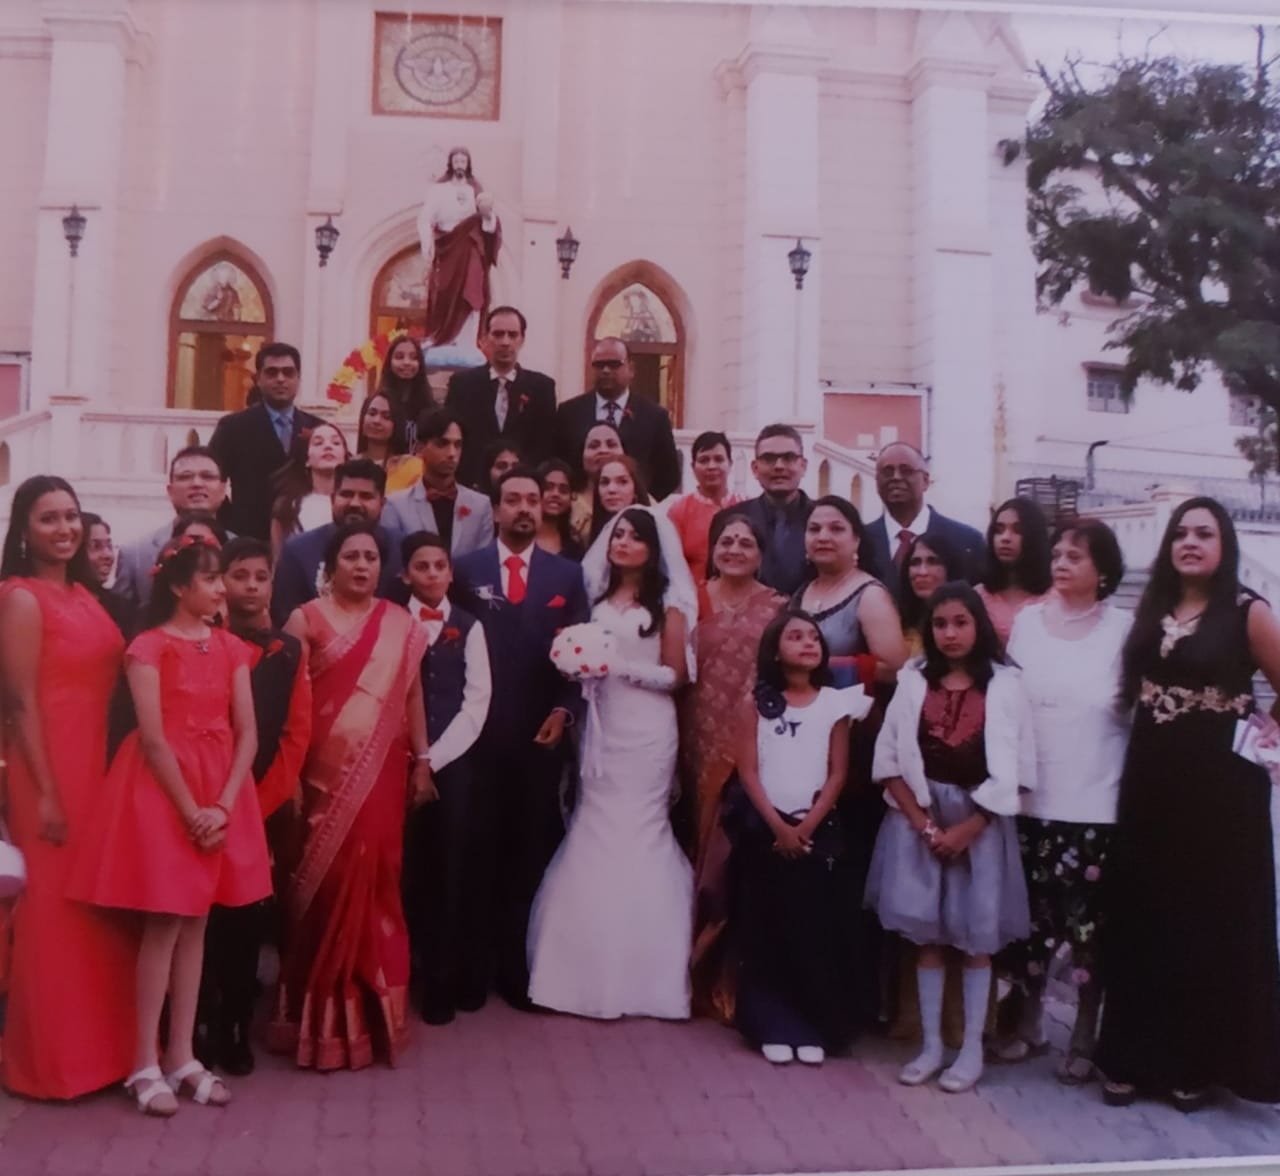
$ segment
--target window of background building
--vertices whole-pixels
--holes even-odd
[[[643,272],[641,264],[623,268],[624,282],[620,287],[612,282],[592,315],[591,340],[617,336],[626,341],[635,371],[632,391],[665,407],[677,428],[681,426],[683,414],[682,388],[684,351],[682,326],[668,301],[658,292],[642,281],[625,281],[625,277],[633,276],[627,269]]]
[[[234,411],[244,407],[245,399],[254,382],[254,359],[260,347],[272,337],[272,310],[264,283],[245,261],[221,251],[203,259],[179,286],[171,313],[169,350],[168,405],[175,408]]]
[[[1113,413],[1130,413],[1131,403],[1124,398],[1121,392],[1121,370],[1117,368],[1110,368],[1098,366],[1086,366],[1087,390],[1087,407],[1089,411]]]

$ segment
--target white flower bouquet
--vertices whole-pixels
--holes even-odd
[[[587,622],[569,626],[559,632],[553,640],[550,651],[551,660],[561,674],[572,681],[583,682],[607,677],[616,649],[614,635],[597,622]]]

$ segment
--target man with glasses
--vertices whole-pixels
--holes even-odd
[[[220,463],[210,448],[202,446],[190,446],[179,451],[171,461],[166,491],[175,516],[189,512],[217,513],[227,497],[227,478]],[[127,602],[131,614],[137,618],[149,603],[152,581],[151,572],[160,551],[173,535],[174,517],[151,533],[120,548],[113,590]]]
[[[263,346],[255,357],[256,390],[261,396],[243,410],[225,415],[218,423],[208,445],[230,480],[230,496],[220,518],[225,526],[236,533],[269,541],[273,492],[272,477],[287,458],[294,439],[322,423],[320,418],[295,407],[300,384],[300,355],[296,348],[286,343],[274,342]]]
[[[805,580],[804,532],[813,501],[799,488],[807,468],[800,433],[791,426],[779,423],[766,426],[758,435],[751,468],[764,493],[739,505],[735,510],[745,513],[754,521],[766,538],[759,579],[780,593],[791,596]]]
[[[656,502],[679,490],[681,479],[680,462],[668,413],[665,409],[642,396],[632,394],[630,385],[635,375],[626,344],[622,339],[609,337],[597,340],[590,359],[595,382],[592,390],[570,399],[559,406],[556,417],[556,453],[578,473],[582,473],[582,454],[586,435],[595,424],[602,423],[613,425],[619,433],[625,452],[638,463],[648,489]]]
[[[942,515],[924,502],[930,479],[925,458],[915,446],[905,442],[893,442],[881,451],[876,460],[876,486],[884,509],[882,516],[867,526],[866,541],[875,559],[878,574],[896,598],[900,582],[902,564],[913,539],[926,535],[938,537],[957,555],[965,580],[977,584],[985,573],[986,545],[983,535],[972,527]]]

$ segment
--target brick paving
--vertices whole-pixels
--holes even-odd
[[[1280,1152],[1280,1111],[1235,1103],[1188,1116],[1155,1102],[1116,1110],[1102,1105],[1096,1086],[1066,1090],[1053,1079],[1054,1054],[1017,1067],[991,1067],[978,1090],[960,1095],[897,1086],[893,1075],[911,1047],[880,1040],[861,1041],[850,1058],[833,1059],[821,1068],[774,1068],[743,1047],[735,1034],[708,1022],[669,1024],[647,1021],[595,1023],[564,1017],[523,1015],[494,1003],[441,1029],[417,1025],[399,1068],[323,1075],[298,1071],[280,1059],[263,1057],[254,1076],[234,1082],[235,1103],[223,1112],[186,1104],[172,1122],[144,1119],[119,1092],[107,1092],[70,1106],[30,1104],[0,1096],[0,1171],[7,1176],[375,1176],[644,1176],[928,1168],[1272,1155]],[[1054,1022],[1055,1041],[1062,1045],[1063,1026]]]

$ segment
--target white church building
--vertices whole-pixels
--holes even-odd
[[[339,411],[324,390],[348,353],[374,334],[421,319],[425,294],[417,231],[418,208],[453,146],[465,144],[503,225],[493,296],[521,307],[531,322],[522,362],[555,375],[562,398],[585,387],[590,340],[618,332],[633,342],[639,391],[667,405],[685,441],[703,427],[729,430],[743,459],[756,429],[775,419],[800,424],[809,440],[812,486],[847,494],[870,516],[879,512],[870,475],[874,450],[894,436],[915,441],[931,456],[937,502],[975,524],[1025,476],[1084,478],[1091,463],[1100,501],[1147,500],[1153,486],[1188,477],[1241,502],[1254,493],[1234,444],[1256,409],[1210,377],[1195,394],[1142,386],[1130,404],[1116,398],[1115,355],[1102,347],[1115,309],[1078,296],[1057,314],[1036,314],[1022,170],[1001,163],[997,142],[1020,135],[1039,95],[1032,59],[1061,51],[1073,26],[1112,29],[1114,5],[1079,3],[1071,20],[1038,15],[1039,4],[683,3],[595,0],[4,0],[0,27],[0,497],[31,472],[59,471],[125,536],[144,527],[171,453],[243,403],[257,347],[271,338],[294,342],[303,352],[303,403]],[[341,235],[323,267],[314,231],[329,221]],[[572,231],[579,251],[564,277],[556,243]],[[74,206],[85,222],[73,255],[64,224]],[[799,242],[809,259],[801,287],[787,259]],[[1225,4],[1208,33],[1235,36]]]

